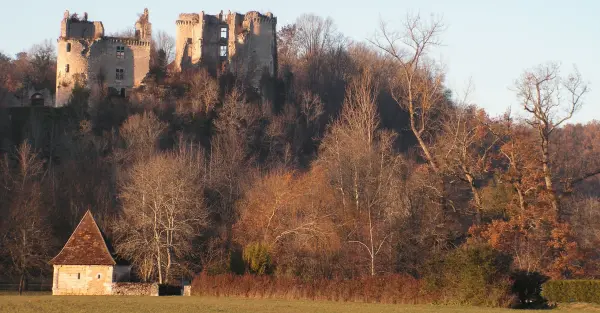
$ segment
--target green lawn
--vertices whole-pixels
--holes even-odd
[[[141,312],[219,312],[223,313],[246,312],[257,313],[261,312],[298,313],[322,312],[329,313],[338,312],[359,313],[391,312],[406,313],[410,312],[421,313],[431,313],[438,312],[442,313],[499,312],[520,312],[506,309],[493,309],[473,307],[464,307],[421,305],[399,305],[323,302],[259,299],[200,297],[128,297],[70,296],[26,295],[22,296],[10,295],[0,295],[0,312],[22,313],[29,312],[41,313],[46,312],[118,313]],[[600,306],[584,305],[571,305],[546,312],[558,313],[565,312],[600,312]]]

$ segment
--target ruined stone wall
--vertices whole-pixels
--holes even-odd
[[[159,296],[159,288],[158,284],[154,283],[114,283],[112,286],[112,295],[138,296]]]
[[[220,33],[222,27],[228,27],[219,16],[209,15],[205,15],[204,20],[204,26],[202,32],[202,58],[201,63],[212,72],[215,73],[221,66],[222,61],[226,60],[226,57],[222,58],[220,55],[220,46],[227,46],[227,40],[222,40]]]
[[[194,54],[194,42],[199,42],[199,37],[195,35],[197,31],[201,30],[202,25],[199,14],[189,13],[191,14],[180,14],[179,18],[176,22],[177,29],[176,36],[176,51],[175,64],[178,71],[192,64],[191,60]]]
[[[237,76],[247,79],[252,86],[258,86],[261,78],[266,69],[268,75],[275,76],[276,60],[276,18],[270,13],[263,15],[257,12],[249,12],[244,17],[241,29],[243,30],[237,34],[234,43],[229,42],[232,47],[229,57],[231,69]]]
[[[276,27],[277,19],[270,13],[263,14],[253,11],[245,14],[230,13],[225,17],[222,12],[218,15],[196,14],[180,14],[177,24],[176,67],[179,71],[183,68],[201,65],[213,73],[225,68],[234,73],[239,77],[248,79],[251,84],[257,86],[265,68],[269,75],[274,75],[276,67]],[[224,27],[227,32],[226,38],[222,38],[221,31]],[[222,47],[226,47],[226,55],[222,57]]]
[[[92,265],[88,266],[78,265],[54,265],[53,286],[53,295],[108,295],[112,294],[112,286],[113,266],[106,266]]]

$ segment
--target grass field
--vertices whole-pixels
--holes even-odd
[[[28,295],[21,296],[11,295],[0,295],[0,312],[27,313],[31,312],[40,313],[45,312],[96,313],[162,312],[215,312],[226,313],[251,312],[306,313],[317,312],[332,313],[336,312],[361,313],[389,312],[398,313],[430,313],[521,312],[533,312],[531,311],[519,311],[504,309],[494,309],[474,307],[437,306],[429,305],[397,305],[329,302],[295,301],[289,300],[253,299],[202,297],[115,297],[72,296]],[[543,312],[561,313],[566,312],[600,312],[600,306],[574,304]]]

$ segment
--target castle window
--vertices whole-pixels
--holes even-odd
[[[69,64],[66,64],[65,67],[65,73],[69,73],[70,69],[70,68]]]
[[[221,27],[221,39],[227,39],[227,28],[225,27]]]
[[[226,57],[227,55],[227,46],[222,45],[221,47],[220,45],[220,56],[222,57]]]
[[[71,43],[67,43],[66,48],[66,52],[70,52],[71,50]]]
[[[187,44],[192,44],[192,38],[187,38]]]
[[[123,80],[124,78],[124,69],[120,68],[117,68],[116,71],[116,80]]]
[[[117,58],[123,59],[124,57],[125,47],[123,46],[117,46],[116,49],[116,54]]]
[[[97,279],[101,279],[101,274],[98,274],[97,277]]]
[[[77,278],[79,281],[80,277],[80,273],[77,273]]]

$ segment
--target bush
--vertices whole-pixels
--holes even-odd
[[[267,246],[260,243],[256,243],[250,244],[244,249],[243,258],[247,265],[248,271],[252,274],[256,274],[260,275],[269,274],[272,272],[273,267],[270,254]]]
[[[578,302],[595,303],[600,304],[600,280],[552,280],[542,284],[542,296],[551,302],[557,303],[574,302]]]
[[[443,257],[432,260],[426,267],[424,272],[425,290],[429,292],[438,292],[441,296],[440,301],[448,304],[496,306],[507,306],[512,303],[510,271],[512,259],[508,256],[497,251],[486,245],[479,246],[465,246],[455,250]]]
[[[301,299],[308,300],[346,301],[379,303],[398,303],[407,304],[430,303],[434,300],[432,296],[421,292],[420,282],[413,277],[400,275],[377,276],[352,279],[316,279],[306,280],[296,277],[284,277],[248,275],[236,275],[232,274],[211,276],[203,273],[194,278],[191,288],[191,294],[195,296],[233,296],[255,298]]]

